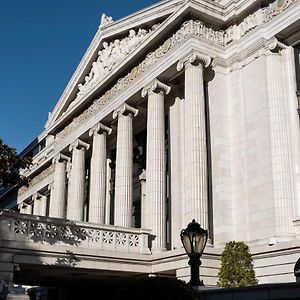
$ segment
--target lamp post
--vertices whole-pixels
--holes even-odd
[[[203,252],[207,242],[208,237],[208,233],[206,229],[201,228],[200,224],[193,219],[191,223],[188,224],[187,228],[182,230],[180,235],[182,243],[188,256],[190,258],[188,263],[191,269],[191,277],[189,285],[193,287],[200,286],[204,286],[203,282],[199,277],[199,268],[201,264],[200,258]]]

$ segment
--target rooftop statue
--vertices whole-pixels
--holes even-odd
[[[113,20],[111,16],[107,16],[104,12],[101,17],[101,20],[99,28],[103,28],[102,27],[109,24],[113,22]]]

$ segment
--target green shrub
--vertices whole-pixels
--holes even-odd
[[[257,284],[258,282],[256,278],[255,272],[253,268],[253,260],[248,246],[243,242],[230,241],[232,242],[227,243],[221,257],[221,267],[218,275],[219,279],[217,285],[224,288],[238,287],[242,287]]]

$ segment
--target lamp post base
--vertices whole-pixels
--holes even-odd
[[[192,255],[194,256],[190,256],[190,259],[188,263],[190,266],[191,274],[191,278],[188,284],[192,287],[195,286],[204,286],[204,284],[202,280],[200,280],[200,275],[199,268],[201,264],[200,256],[198,255]]]
[[[187,283],[189,287],[190,286],[191,288],[204,287],[205,287],[203,281],[201,280],[197,280],[199,281],[191,281]]]

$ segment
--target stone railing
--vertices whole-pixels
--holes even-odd
[[[16,212],[4,210],[0,210],[0,240],[19,241],[33,243],[40,243],[52,245],[70,246],[100,249],[111,251],[131,252],[135,253],[150,254],[149,246],[149,242],[151,235],[150,230],[131,228],[127,228],[110,225],[101,225],[84,222],[78,222],[69,220],[21,214]]]

